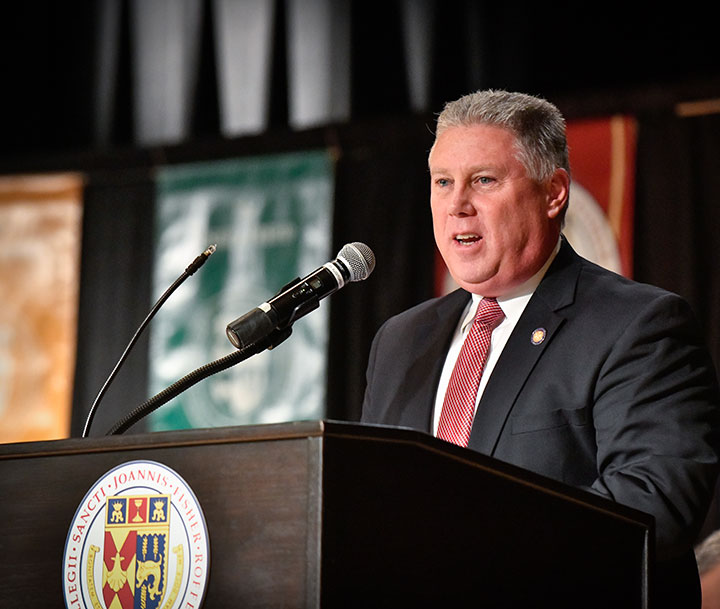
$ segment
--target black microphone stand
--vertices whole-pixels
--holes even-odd
[[[277,329],[264,338],[241,349],[203,366],[191,372],[145,402],[132,411],[111,428],[105,435],[117,435],[121,434],[144,417],[205,378],[229,368],[264,350],[275,348],[289,337],[292,332],[292,326],[281,329]]]

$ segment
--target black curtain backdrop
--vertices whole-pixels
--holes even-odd
[[[720,115],[680,118],[669,112],[657,112],[643,116],[639,124],[635,245],[635,279],[662,287],[682,295],[690,302],[704,330],[708,347],[713,355],[716,371],[720,372],[720,246],[717,239],[720,226]],[[720,528],[720,484],[699,539]]]
[[[720,114],[682,119],[670,113],[655,113],[641,118],[638,140],[636,243],[635,248],[636,259],[635,272],[637,279],[663,287],[687,298],[701,321],[717,370],[720,365],[720,246],[717,239],[720,226]]]
[[[81,436],[92,403],[135,332],[150,310],[154,186],[146,170],[90,173],[85,187],[81,265],[81,280],[78,319],[77,352],[71,436]],[[146,400],[148,335],[143,333],[102,400],[90,429],[90,436],[103,435],[123,414]],[[140,423],[134,431],[144,429]]]
[[[427,298],[432,295],[434,251],[428,193],[429,185],[427,157],[432,140],[429,121],[413,120],[376,126],[373,130],[354,129],[340,134],[337,171],[334,239],[338,248],[346,242],[359,241],[366,243],[376,255],[376,269],[364,283],[350,286],[332,297],[327,416],[334,419],[359,420],[365,385],[364,369],[373,336],[381,324],[389,317]]]

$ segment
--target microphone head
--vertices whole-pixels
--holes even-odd
[[[348,280],[352,282],[365,280],[371,274],[375,267],[375,256],[371,249],[366,245],[360,242],[354,242],[345,245],[337,255],[337,259],[342,262],[349,272],[350,276]]]

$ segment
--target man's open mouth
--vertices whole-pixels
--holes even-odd
[[[464,245],[468,245],[476,242],[482,239],[478,234],[473,234],[467,233],[469,234],[457,234],[454,238],[457,242]]]

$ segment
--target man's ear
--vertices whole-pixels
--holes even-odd
[[[550,178],[548,183],[547,198],[547,211],[549,219],[558,217],[566,205],[569,196],[570,180],[568,172],[564,169],[558,168]]]

